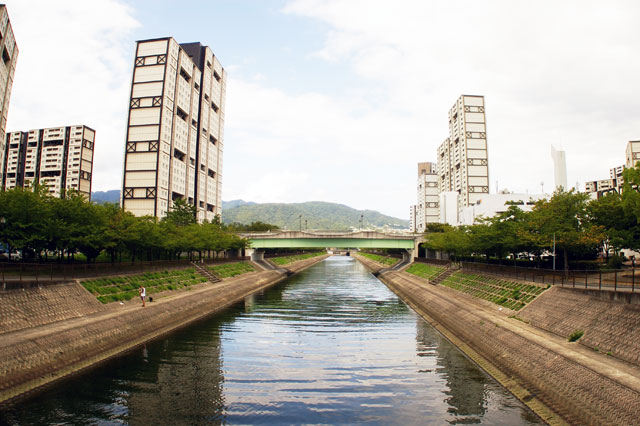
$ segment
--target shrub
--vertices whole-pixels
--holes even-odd
[[[582,330],[577,330],[570,334],[569,338],[568,336],[568,341],[570,342],[574,342],[578,340],[584,335],[584,331]]]

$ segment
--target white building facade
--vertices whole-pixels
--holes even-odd
[[[468,95],[461,95],[449,112],[449,137],[437,148],[437,168],[439,192],[455,192],[459,193],[458,202],[458,210],[476,203],[480,198],[489,193],[489,173],[485,105],[484,96]]]
[[[0,62],[0,183],[4,180],[5,160],[7,155],[6,140],[6,125],[10,99],[18,54],[18,50],[7,11],[6,5],[0,5],[0,48],[2,51],[2,59]]]
[[[95,130],[83,125],[78,125],[32,130],[25,132],[11,132],[6,135],[6,151],[3,174],[2,187],[4,191],[18,187],[30,187],[35,180],[48,188],[48,192],[53,196],[59,197],[68,190],[77,190],[90,200],[93,166],[93,159],[95,138],[96,134]]]
[[[222,166],[226,91],[226,72],[209,47],[196,43],[179,44],[172,38],[137,41],[131,93],[125,154],[122,204],[124,208],[138,216],[149,215],[163,218],[171,208],[174,200],[181,198],[196,207],[198,221],[211,220],[221,213]]]
[[[417,196],[417,203],[415,207],[415,232],[425,232],[427,224],[432,223],[439,223],[440,212],[439,203],[439,197],[438,176],[436,172],[436,164],[429,162],[418,163]]]
[[[473,225],[481,218],[490,218],[507,211],[513,204],[523,211],[531,211],[538,200],[548,198],[548,195],[538,194],[531,195],[527,194],[487,194],[479,199],[474,205],[463,208],[457,224],[460,225]]]

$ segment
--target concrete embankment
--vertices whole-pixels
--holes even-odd
[[[20,320],[19,330],[13,323],[11,331],[0,329],[0,404],[6,404],[67,376],[73,374],[216,312],[237,302],[249,295],[274,285],[286,278],[287,274],[281,271],[260,271],[224,280],[218,283],[163,298],[148,304],[146,308],[130,304],[123,306],[113,302],[104,309],[91,304],[87,313],[74,310],[60,310],[59,304],[45,302],[30,311],[35,312],[33,327],[24,327],[30,316],[25,314]],[[322,256],[300,261],[286,266],[290,271],[297,272],[323,260],[329,256]],[[69,294],[82,293],[83,288],[77,283],[65,286],[52,286],[47,292],[65,291]],[[23,305],[13,310],[23,310],[29,304],[27,295]],[[69,296],[68,303],[74,306],[80,305]],[[50,299],[58,301],[60,297],[49,294]],[[85,301],[88,293],[77,296]]]
[[[378,275],[383,282],[437,329],[549,424],[573,424],[632,425],[637,424],[640,417],[640,370],[633,365],[596,352],[577,343],[569,343],[566,339],[508,316],[451,289],[432,285],[426,280],[404,272],[390,271]],[[382,266],[356,255],[356,258],[372,270],[378,269]]]

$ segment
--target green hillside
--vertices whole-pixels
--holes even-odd
[[[286,204],[282,203],[248,204],[237,205],[232,208],[223,209],[222,219],[226,223],[236,222],[244,224],[260,221],[276,225],[284,229],[296,230],[300,228],[300,215],[302,215],[302,227],[305,228],[305,219],[309,230],[347,230],[360,227],[360,219],[362,214],[365,228],[380,228],[386,226],[393,228],[408,228],[408,221],[384,215],[376,211],[368,210],[357,210],[341,204],[315,201],[311,202]]]

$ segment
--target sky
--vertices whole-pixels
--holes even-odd
[[[228,72],[224,145],[223,199],[262,202],[331,201],[407,219],[416,198],[417,162],[436,160],[436,149],[448,135],[448,111],[461,94],[485,95],[491,193],[505,189],[520,193],[548,192],[553,188],[551,145],[566,151],[569,185],[584,189],[584,181],[608,178],[610,168],[624,164],[627,141],[640,139],[640,39],[636,30],[640,17],[639,1],[532,1],[287,0],[131,1],[119,0],[6,0],[19,51],[6,131],[84,124],[97,130],[92,190],[121,189],[128,101],[136,40],[172,36],[180,43],[198,41],[210,47]]]

